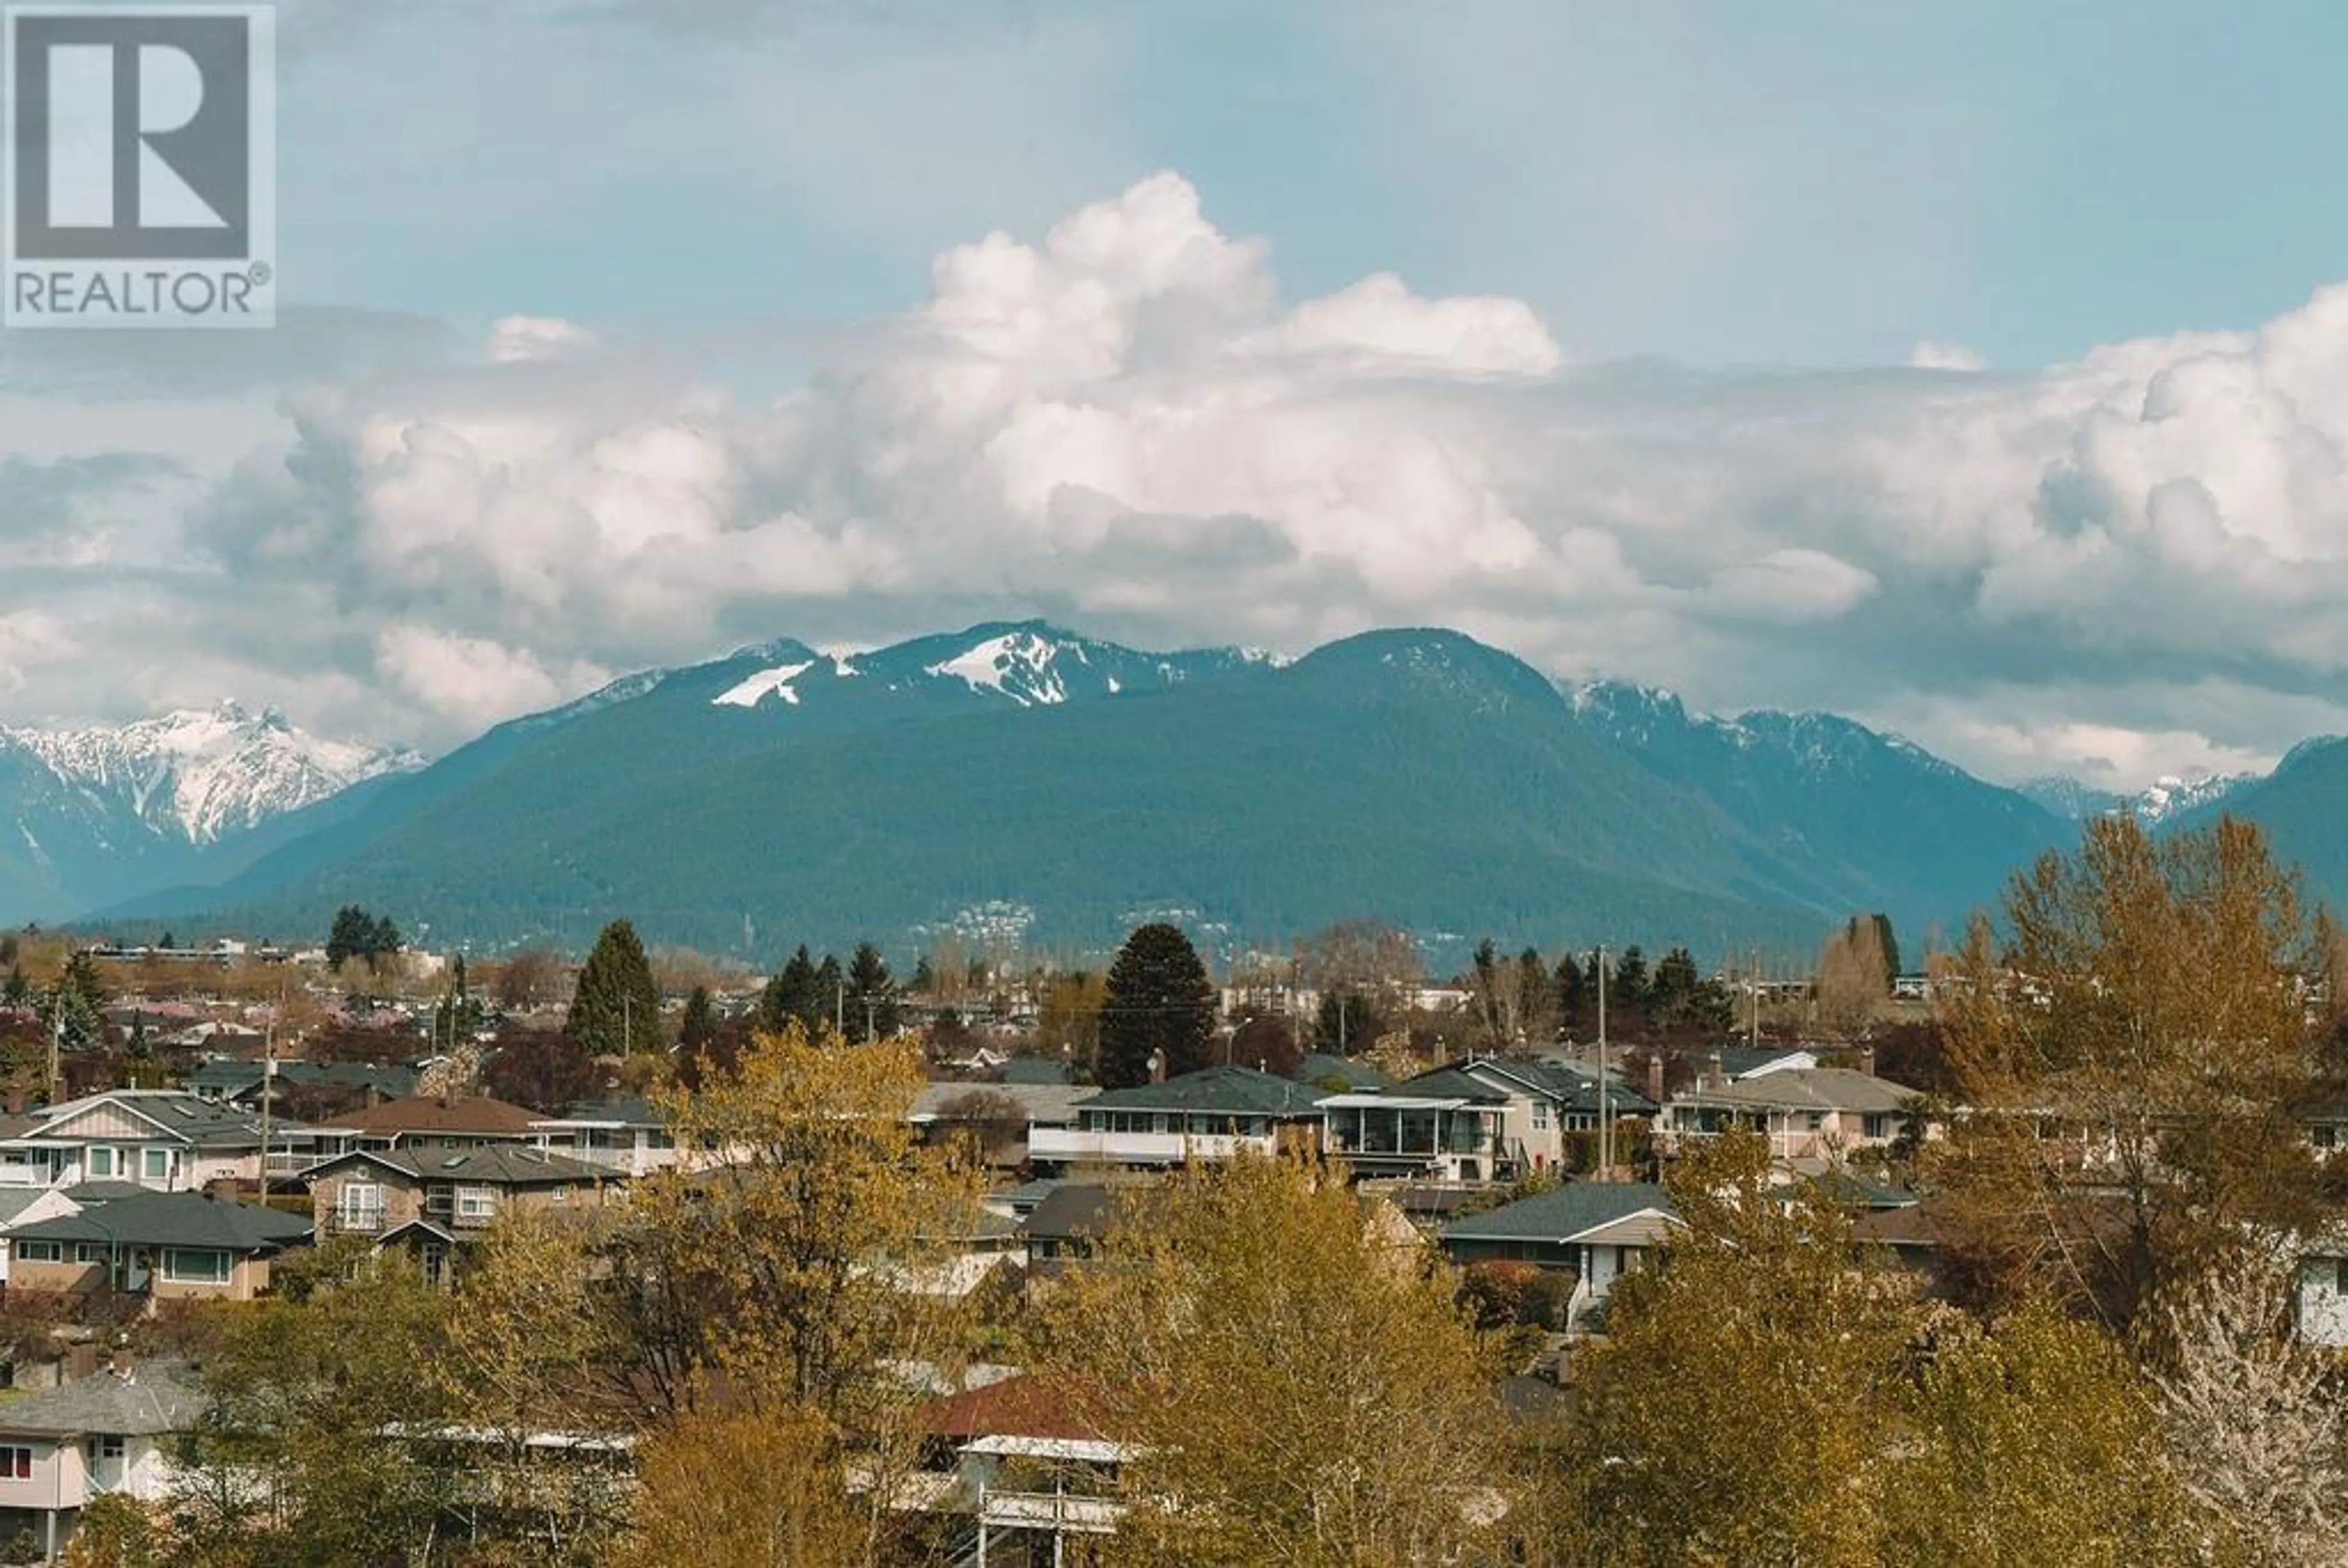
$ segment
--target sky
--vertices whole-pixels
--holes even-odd
[[[851,644],[1030,614],[1146,647],[1233,641],[1295,651],[1373,625],[1453,625],[1567,679],[1604,674],[1669,686],[1702,709],[1829,708],[1899,732],[1992,779],[2065,773],[2106,786],[2255,766],[2348,719],[2348,201],[2336,192],[2348,9],[2319,5],[1974,4],[1311,0],[282,0],[279,326],[257,333],[0,333],[0,723],[111,722],[235,695],[328,735],[438,748],[632,671],[783,636]]]

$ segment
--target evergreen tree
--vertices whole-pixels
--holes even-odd
[[[659,996],[643,945],[630,920],[622,917],[605,926],[582,970],[566,1023],[566,1032],[591,1056],[623,1055],[630,1051],[656,1051],[664,1048]]]
[[[802,943],[762,990],[757,1011],[758,1029],[769,1033],[780,1033],[791,1020],[797,1020],[812,1038],[818,1015],[816,1002],[817,970],[806,945]]]
[[[345,905],[338,910],[334,917],[325,947],[326,958],[330,968],[338,969],[344,963],[366,952],[373,935],[373,919],[364,908],[355,905]]]
[[[1588,978],[1581,961],[1576,954],[1569,952],[1558,960],[1552,983],[1560,1025],[1567,1035],[1578,1038],[1587,1028],[1592,1006]]]
[[[845,980],[839,963],[833,955],[827,953],[815,973],[810,1001],[810,1012],[806,1021],[810,1039],[820,1039],[827,1030],[836,1031],[844,1024],[842,1007]]]
[[[433,1027],[433,1038],[442,1050],[451,1048],[458,1041],[470,1040],[479,1032],[483,1019],[480,1003],[469,995],[466,960],[460,953],[452,961],[449,985],[436,1010]]]
[[[1327,991],[1322,994],[1316,1011],[1313,1033],[1314,1050],[1337,1055],[1355,1055],[1375,1041],[1383,1030],[1372,999],[1361,992]]]
[[[688,996],[685,1008],[679,1035],[680,1056],[689,1060],[699,1054],[717,1035],[719,1024],[711,993],[705,985],[695,985]]]
[[[1870,917],[1875,926],[1884,961],[1885,978],[1887,989],[1892,984],[1902,971],[1901,958],[1895,932],[1889,915],[1877,913]]]
[[[1106,999],[1100,1013],[1099,1081],[1105,1088],[1127,1087],[1149,1081],[1151,1056],[1162,1052],[1166,1076],[1177,1076],[1206,1065],[1216,1014],[1216,997],[1202,963],[1188,938],[1171,924],[1156,923],[1139,927],[1129,936],[1108,971]]]
[[[35,1006],[36,995],[20,965],[12,963],[5,984],[0,984],[0,1007],[16,1009]]]
[[[1652,982],[1647,963],[1641,948],[1633,944],[1625,948],[1617,958],[1609,979],[1608,999],[1609,1006],[1628,1009],[1643,1007],[1650,999]]]
[[[892,1037],[901,1030],[897,987],[884,958],[873,945],[865,941],[855,949],[847,976],[846,1022],[848,1037],[853,1043]]]
[[[175,933],[168,929],[162,933],[157,946],[166,950],[177,949],[178,942]]]
[[[923,955],[918,960],[907,989],[917,995],[929,995],[936,990],[937,979],[933,965],[929,956]]]
[[[72,954],[57,983],[42,998],[41,1008],[44,1025],[57,1031],[63,1048],[73,1051],[93,1049],[103,1042],[102,1011],[106,999],[104,987],[94,959],[87,950]]]

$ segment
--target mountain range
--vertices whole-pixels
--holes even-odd
[[[15,920],[77,913],[175,882],[232,876],[266,851],[358,805],[367,783],[425,764],[413,752],[368,748],[326,740],[299,731],[274,709],[252,713],[232,701],[207,711],[180,711],[120,726],[51,730],[0,727],[0,914]]]
[[[0,815],[57,834],[55,800],[104,799],[115,812],[67,876],[13,880],[0,859],[0,921],[36,893],[125,935],[164,927],[294,936],[321,932],[339,905],[357,901],[440,943],[583,945],[610,917],[629,914],[652,938],[764,961],[798,940],[837,947],[867,935],[903,952],[944,931],[1097,949],[1145,917],[1177,917],[1223,948],[1277,945],[1337,918],[1371,913],[1409,927],[1438,950],[1462,940],[1684,942],[1706,956],[1752,944],[1807,949],[1827,926],[1861,909],[1889,912],[1911,941],[1993,899],[2003,877],[2102,810],[2189,823],[2226,804],[2322,836],[2348,752],[2320,742],[2302,748],[2271,777],[2131,797],[1986,784],[1910,743],[1829,713],[1694,714],[1671,694],[1613,682],[1561,687],[1514,657],[1446,630],[1386,630],[1343,640],[1292,661],[1231,649],[1148,654],[1025,621],[991,624],[849,655],[781,639],[705,664],[634,674],[569,705],[505,723],[436,762],[311,743],[272,716],[217,719],[224,729],[291,753],[242,795],[219,793],[218,771],[180,767],[170,796],[87,784],[24,789],[0,746]]]

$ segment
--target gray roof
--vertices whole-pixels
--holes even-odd
[[[32,1223],[11,1232],[15,1240],[47,1240],[218,1249],[247,1253],[274,1251],[309,1237],[314,1224],[308,1216],[189,1193],[152,1193],[107,1203],[77,1214]]]
[[[1848,1068],[1784,1069],[1711,1089],[1694,1085],[1673,1097],[1674,1102],[1706,1107],[1828,1111],[1834,1110],[1872,1114],[1902,1111],[1921,1091]]]
[[[83,1207],[140,1196],[152,1190],[135,1182],[118,1179],[96,1179],[77,1184],[62,1189],[62,1194],[69,1201]]]
[[[1031,1124],[1065,1125],[1074,1122],[1076,1107],[1095,1093],[1090,1088],[1062,1083],[999,1083],[942,1081],[925,1083],[918,1092],[911,1114],[917,1121],[936,1118],[942,1108],[963,1097],[973,1094],[997,1096],[1013,1102]]]
[[[250,1111],[210,1102],[180,1091],[111,1091],[61,1104],[41,1113],[36,1126],[20,1136],[35,1140],[51,1136],[50,1130],[103,1102],[111,1102],[162,1130],[164,1134],[198,1148],[240,1149],[259,1147],[260,1138],[258,1118]]]
[[[26,1187],[0,1187],[0,1227],[13,1221],[49,1191],[46,1188]]]
[[[318,1063],[298,1061],[277,1061],[273,1077],[282,1087],[338,1087],[376,1090],[390,1099],[412,1095],[419,1076],[417,1070],[406,1065],[380,1066],[347,1062]],[[195,1090],[210,1090],[232,1097],[257,1091],[263,1078],[263,1063],[234,1059],[212,1059],[201,1063],[189,1074],[189,1086]]]
[[[511,1186],[571,1185],[621,1179],[623,1173],[552,1152],[508,1142],[445,1152],[427,1148],[352,1152],[320,1162],[303,1173],[310,1178],[351,1163],[369,1163],[420,1181],[445,1181]]]
[[[1560,1109],[1597,1112],[1600,1102],[1599,1081],[1595,1074],[1563,1062],[1540,1058],[1484,1058],[1462,1066],[1470,1074],[1480,1072],[1520,1086],[1528,1092],[1544,1094]],[[1606,1108],[1613,1114],[1641,1115],[1653,1112],[1656,1104],[1639,1091],[1625,1084],[1610,1065],[1606,1089]]]
[[[1647,1210],[1674,1213],[1666,1191],[1653,1183],[1619,1184],[1577,1181],[1450,1224],[1442,1228],[1442,1239],[1560,1242]]]
[[[1102,1091],[1081,1102],[1079,1110],[1138,1110],[1260,1115],[1311,1115],[1320,1092],[1311,1087],[1237,1064],[1219,1064],[1155,1083]]]
[[[1070,1070],[1066,1062],[1037,1056],[1014,1056],[1003,1063],[1000,1071],[1002,1081],[1006,1085],[1065,1085],[1070,1082]]]
[[[108,1369],[0,1404],[0,1433],[67,1438],[97,1435],[149,1436],[193,1430],[206,1399],[189,1365],[160,1359],[135,1365],[127,1378]]]
[[[1308,1084],[1317,1084],[1327,1079],[1341,1078],[1354,1091],[1376,1090],[1390,1086],[1394,1080],[1366,1061],[1321,1052],[1307,1053],[1299,1062],[1295,1075],[1299,1081]]]
[[[1091,1184],[1064,1184],[1048,1194],[1025,1219],[1025,1228],[1029,1236],[1059,1238],[1097,1237],[1107,1232],[1116,1215],[1117,1194],[1106,1186]]]
[[[1816,1061],[1816,1052],[1812,1048],[1795,1046],[1776,1047],[1726,1047],[1710,1053],[1708,1058],[1717,1058],[1725,1075],[1732,1079],[1740,1078],[1771,1063],[1798,1055],[1807,1055]]]

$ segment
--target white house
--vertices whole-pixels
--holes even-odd
[[[63,1187],[93,1181],[125,1182],[159,1192],[200,1191],[215,1182],[258,1183],[261,1173],[262,1126],[256,1113],[176,1091],[117,1090],[33,1111],[31,1126],[0,1140],[0,1186]],[[273,1146],[303,1135],[303,1130],[281,1122],[271,1129]]]
[[[161,1360],[139,1366],[124,1353],[107,1369],[0,1405],[0,1538],[29,1527],[49,1563],[57,1562],[84,1507],[96,1496],[119,1492],[144,1502],[168,1498],[173,1483],[174,1435],[193,1430],[204,1400],[188,1368]]]

